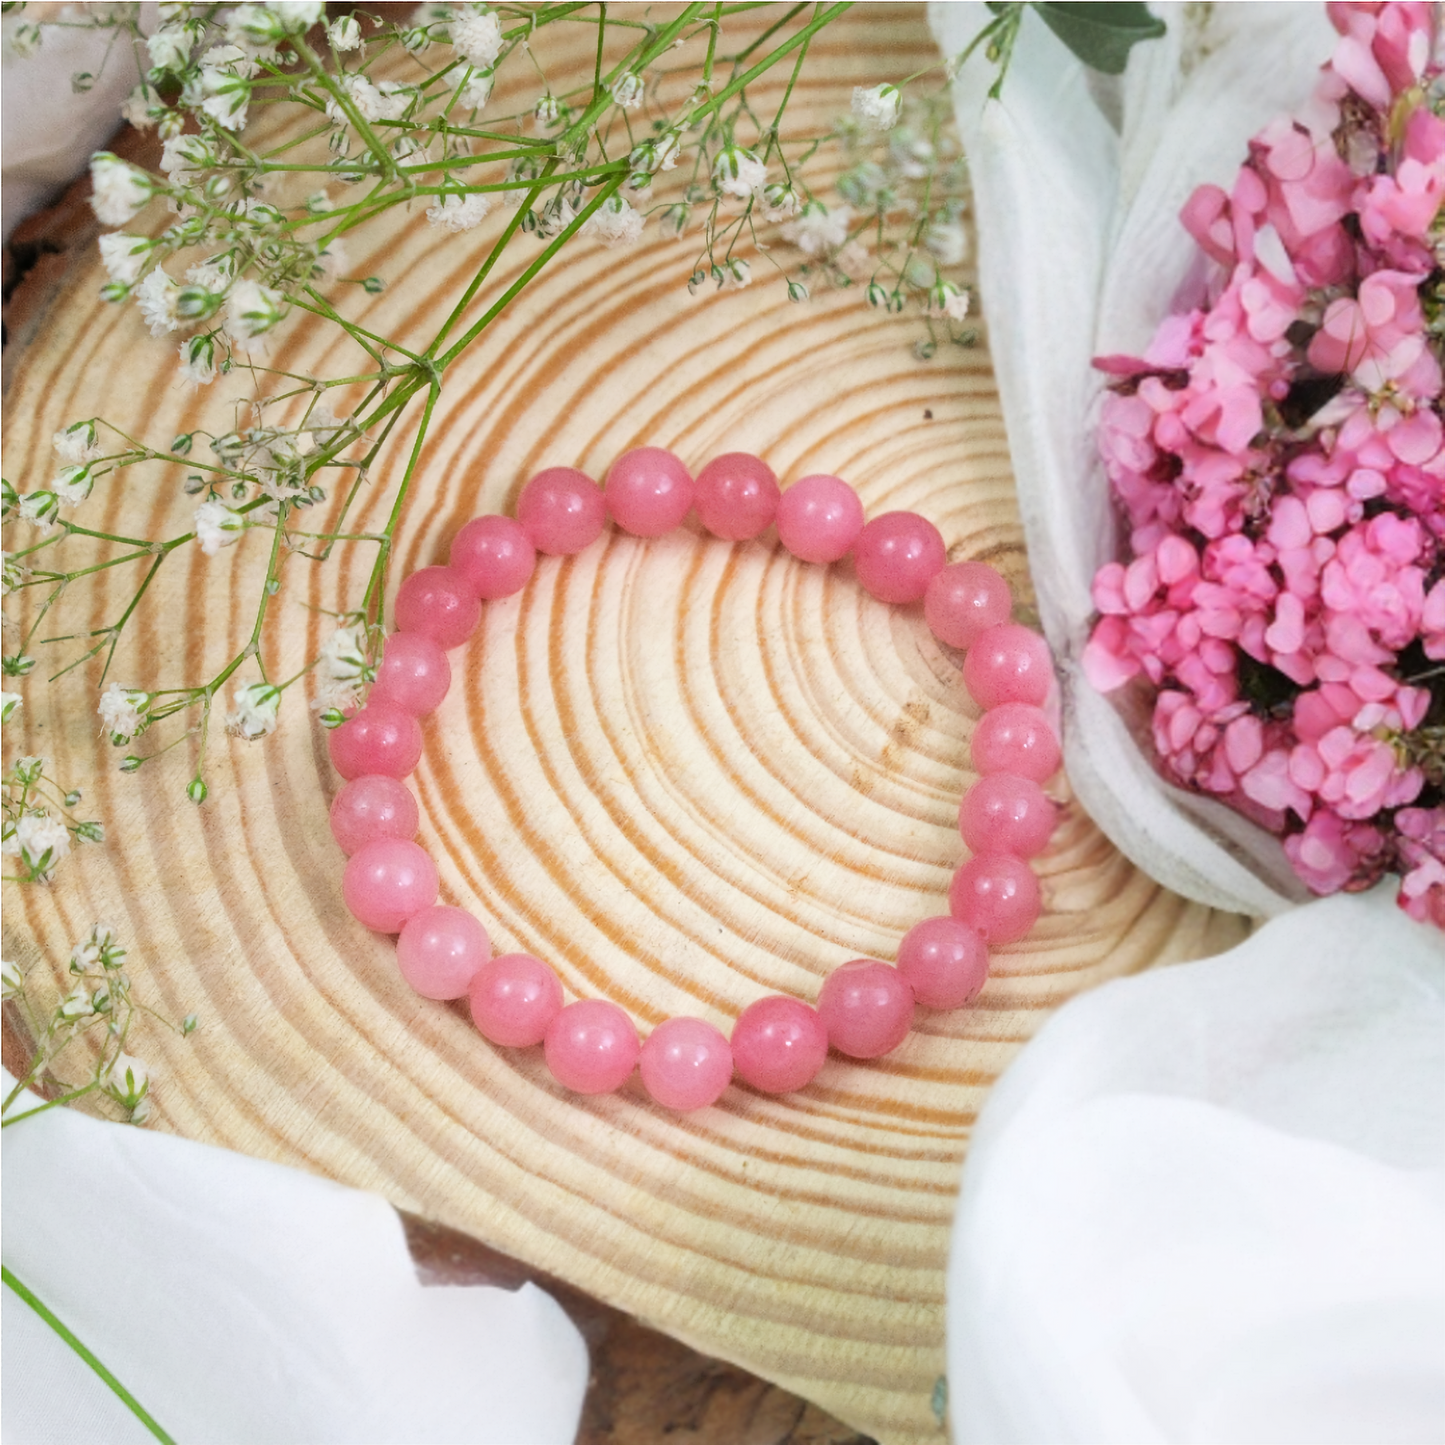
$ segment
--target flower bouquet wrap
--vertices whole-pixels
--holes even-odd
[[[1388,870],[1405,875],[1401,904],[1421,919],[1441,914],[1439,722],[1441,467],[1435,226],[1445,175],[1429,6],[1219,7],[1166,11],[1168,37],[1137,49],[1116,91],[1094,86],[1042,29],[1019,46],[1000,104],[984,105],[985,72],[961,74],[956,98],[979,194],[981,284],[997,324],[993,344],[1045,626],[1062,664],[1070,774],[1082,801],[1129,856],[1180,893],[1265,916],[1306,895],[1368,886]],[[945,49],[964,45],[982,21],[946,8],[934,14]]]

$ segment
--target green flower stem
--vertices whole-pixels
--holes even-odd
[[[315,79],[336,102],[367,146],[384,175],[391,180],[397,180],[396,166],[385,145],[372,129],[345,91],[329,74],[321,60],[301,36],[290,36],[289,43]]]
[[[7,1266],[0,1266],[0,1280],[37,1313],[55,1332],[114,1393],[156,1439],[167,1445],[175,1445],[174,1441],[95,1355],[30,1289],[21,1282]]]

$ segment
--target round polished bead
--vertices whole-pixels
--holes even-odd
[[[398,631],[422,634],[430,638],[446,651],[459,646],[472,634],[480,619],[480,601],[465,576],[451,568],[437,566],[420,569],[407,577],[398,590],[394,612]]]
[[[970,648],[964,662],[963,678],[970,695],[981,708],[990,709],[1005,703],[1020,703],[1043,706],[1053,680],[1052,659],[1046,642],[1038,633],[1019,624],[1007,622],[984,630]]]
[[[761,534],[773,521],[778,509],[781,494],[775,474],[761,459],[746,453],[731,453],[713,458],[696,477],[694,503],[702,524],[710,534],[727,541],[751,540]]]
[[[363,845],[348,861],[343,876],[343,896],[350,911],[363,925],[382,933],[397,933],[408,919],[435,903],[440,883],[434,862],[418,844],[404,839],[382,838]]]
[[[1047,845],[1056,824],[1057,808],[1034,780],[1000,771],[981,777],[964,795],[960,809],[960,833],[972,853],[999,852],[1026,859],[1036,857]]]
[[[941,535],[933,524],[915,513],[898,511],[881,515],[865,525],[853,548],[854,564],[859,581],[878,600],[893,604],[913,603],[923,598],[930,582],[946,565],[946,549]]]
[[[800,1090],[813,1080],[825,1061],[828,1048],[828,1033],[817,1011],[796,999],[774,994],[756,1001],[740,1014],[730,1036],[735,1074],[761,1092],[781,1094]]]
[[[379,838],[413,839],[417,830],[419,815],[416,799],[407,786],[397,779],[386,775],[362,775],[344,784],[331,805],[329,820],[333,837],[344,852],[350,855],[367,843]]]
[[[1007,582],[997,570],[987,564],[975,561],[966,561],[947,566],[930,580],[924,599],[925,619],[934,636],[952,647],[966,650],[985,629],[1007,622],[1011,612],[1011,595]]]
[[[651,1097],[666,1108],[686,1113],[709,1106],[717,1101],[731,1080],[733,1064],[729,1043],[714,1026],[699,1018],[675,1017],[662,1022],[649,1036],[641,1048],[640,1069],[643,1083]]]
[[[908,1034],[913,1019],[914,993],[907,979],[895,968],[875,960],[857,959],[837,967],[825,981],[819,995],[818,1010],[832,1048],[851,1057],[866,1059],[882,1056],[898,1046]]]
[[[946,1010],[960,1007],[970,1002],[980,991],[987,977],[989,960],[986,942],[977,929],[953,916],[939,916],[923,920],[908,931],[900,942],[896,967],[912,986],[916,1001],[928,1008]]]
[[[979,931],[989,944],[1007,943],[1023,938],[1030,930],[1041,912],[1041,893],[1037,878],[1027,863],[1011,854],[978,854],[958,870],[950,887],[949,906],[953,915]]]
[[[545,1057],[550,1070],[561,1085],[581,1094],[600,1094],[614,1091],[628,1080],[639,1059],[640,1045],[635,1025],[621,1008],[603,999],[580,1000],[564,1007],[547,1028],[544,1039]]]
[[[449,554],[449,565],[463,576],[481,600],[494,600],[515,594],[525,586],[535,569],[536,549],[518,521],[496,514],[475,518],[464,525],[453,540]]]
[[[404,777],[414,769],[421,756],[423,741],[421,727],[415,716],[386,701],[379,701],[364,708],[328,734],[328,748],[333,765],[343,778],[354,779],[371,774],[382,774],[395,778]]]
[[[494,957],[483,963],[471,981],[469,992],[472,1019],[482,1035],[497,1046],[526,1047],[542,1043],[550,1025],[563,1009],[563,988],[553,969],[532,955],[514,953]]]
[[[395,632],[386,638],[376,680],[368,697],[368,706],[383,700],[417,716],[428,714],[440,705],[451,685],[451,668],[445,652],[438,642],[420,632]]]
[[[971,757],[974,770],[981,775],[1006,772],[1040,783],[1047,781],[1057,770],[1061,761],[1059,742],[1042,708],[1020,703],[1006,703],[986,712],[975,726],[971,743]]]
[[[605,481],[605,499],[608,512],[615,524],[632,535],[648,538],[661,536],[679,526],[693,505],[694,481],[681,460],[663,448],[643,447],[626,452],[610,468]]]
[[[775,515],[779,537],[788,552],[806,563],[826,564],[841,560],[852,549],[864,526],[865,515],[862,503],[853,488],[843,480],[829,475],[812,475],[794,482],[781,495]]]
[[[606,524],[606,504],[602,489],[590,478],[576,469],[561,467],[541,471],[525,484],[516,504],[516,519],[537,551],[551,555],[571,555],[582,551],[600,536]]]
[[[464,910],[446,905],[432,905],[409,917],[402,928],[397,943],[397,959],[400,972],[409,985],[423,997],[440,1001],[457,999],[467,994],[475,974],[490,956],[490,943],[481,923]]]

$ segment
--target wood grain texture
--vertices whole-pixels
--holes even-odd
[[[119,926],[158,1008],[203,1019],[188,1044],[147,1035],[160,1127],[380,1191],[403,1208],[467,1232],[693,1344],[787,1386],[886,1443],[941,1439],[934,1389],[943,1369],[943,1265],[968,1132],[992,1082],[1055,1007],[1084,988],[1146,967],[1231,946],[1246,925],[1169,896],[1126,863],[1067,799],[1062,827],[1040,866],[1049,909],[1028,941],[1002,950],[976,1007],[927,1017],[893,1057],[867,1066],[833,1058],[806,1093],[776,1100],[735,1085],[703,1115],[677,1119],[650,1105],[636,1080],[614,1097],[577,1099],[551,1083],[537,1051],[493,1051],[459,1009],[418,1000],[397,978],[392,941],[370,935],[346,915],[325,812],[339,784],[300,697],[288,696],[280,732],[263,746],[212,736],[205,807],[185,801],[193,742],[133,778],[118,774],[82,677],[48,685],[30,680],[18,747],[52,756],[110,830],[111,842],[73,857],[52,890],[27,889],[6,908],[6,957],[58,960],[95,917]],[[730,547],[692,530],[649,544],[612,534],[576,559],[545,561],[522,596],[489,606],[475,640],[452,657],[458,684],[432,721],[415,781],[445,900],[477,911],[498,950],[524,949],[553,961],[571,994],[613,998],[646,1028],[679,1011],[728,1025],[751,1000],[774,989],[811,999],[829,968],[855,955],[889,958],[909,925],[939,911],[963,850],[955,826],[975,709],[916,609],[890,609],[864,596],[847,571],[794,564],[771,539]],[[954,556],[993,560],[1026,599],[1029,582],[987,349],[912,359],[913,324],[838,293],[796,307],[777,285],[689,298],[692,249],[648,234],[633,250],[571,245],[448,377],[391,578],[438,560],[467,517],[508,507],[541,465],[575,464],[598,476],[631,445],[667,445],[694,466],[727,449],[761,453],[785,481],[824,470],[854,480],[871,512],[913,507],[937,522]],[[44,484],[52,432],[78,416],[105,415],[154,437],[237,424],[224,383],[195,395],[176,382],[173,347],[147,339],[134,312],[99,303],[100,266],[86,254],[9,366],[9,474],[22,489]],[[265,542],[257,535],[217,557],[180,554],[164,568],[117,659],[116,680],[149,688],[205,677],[248,637]],[[376,331],[422,342],[492,232],[441,237],[416,210],[359,236],[350,271],[389,279],[381,297],[350,288],[341,302]],[[920,9],[893,6],[856,12],[815,44],[792,113],[804,128],[846,110],[851,88],[915,71],[932,56]],[[285,673],[313,656],[335,610],[356,598],[372,556],[362,547],[323,569],[293,555],[267,625]],[[95,526],[185,530],[181,471],[135,469],[87,504]],[[293,318],[270,360],[293,371],[346,375],[350,347]],[[65,600],[53,632],[107,625],[137,581],[119,569]],[[485,306],[534,255],[523,239],[478,301]],[[362,521],[379,525],[385,500],[379,487]]]

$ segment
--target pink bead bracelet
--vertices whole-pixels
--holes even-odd
[[[851,1058],[874,1059],[898,1047],[912,1025],[915,1005],[950,1010],[972,1001],[988,976],[988,946],[1024,938],[1041,912],[1040,887],[1028,861],[1046,848],[1057,811],[1040,787],[1060,766],[1060,747],[1043,708],[1053,681],[1050,655],[1041,636],[1010,621],[1010,591],[998,571],[977,561],[948,565],[942,536],[914,512],[891,512],[867,521],[855,490],[836,476],[808,476],[781,492],[772,470],[750,454],[720,455],[694,478],[671,452],[649,447],[628,452],[611,467],[604,488],[573,468],[550,468],[530,479],[519,496],[515,520],[491,514],[466,523],[452,543],[448,565],[422,568],[402,582],[376,678],[364,708],[330,732],[330,758],[346,782],[330,808],[332,834],[348,858],[342,888],[349,911],[368,928],[397,935],[398,968],[414,990],[432,1000],[468,999],[478,1030],[496,1046],[543,1047],[548,1068],[563,1086],[586,1095],[617,1090],[638,1066],[650,1097],[676,1111],[714,1104],[734,1076],[765,1093],[791,1093],[813,1081],[830,1047]],[[866,958],[843,963],[824,982],[815,1007],[787,996],[764,996],[742,1010],[728,1038],[704,1019],[676,1016],[655,1027],[644,1043],[626,1012],[604,999],[565,1001],[559,977],[545,962],[521,952],[493,957],[483,925],[462,909],[438,903],[437,867],[416,841],[419,807],[402,779],[416,767],[422,753],[421,717],[439,706],[451,682],[447,651],[464,643],[479,622],[481,602],[518,593],[533,574],[537,553],[571,556],[598,540],[608,520],[637,537],[657,537],[678,526],[693,509],[709,534],[732,542],[753,539],[774,523],[783,547],[800,560],[827,564],[851,554],[858,579],[880,601],[923,604],[927,624],[941,642],[966,651],[962,679],[985,712],[974,731],[971,754],[979,779],[962,800],[959,829],[973,856],[957,871],[949,893],[949,914],[923,920],[902,937],[895,966]]]

